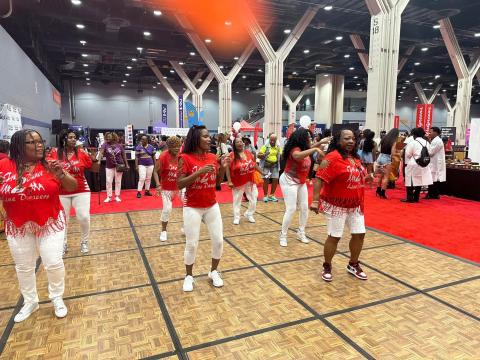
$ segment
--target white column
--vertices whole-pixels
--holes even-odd
[[[284,97],[286,101],[289,106],[289,119],[288,123],[290,124],[296,122],[296,110],[299,103],[303,97],[305,93],[309,88],[310,86],[307,84],[301,91],[293,101],[291,99],[289,95],[285,92],[284,93]]]
[[[453,127],[454,119],[454,115],[457,105],[455,104],[456,105],[452,107],[446,95],[447,94],[442,94],[441,97],[445,105],[447,112],[447,126],[449,127]]]
[[[315,95],[315,122],[320,123],[325,123],[329,129],[332,124],[341,124],[343,119],[344,87],[344,76],[331,74],[317,74],[316,78]]]
[[[275,51],[249,8],[245,7],[245,12],[247,19],[248,31],[265,62],[265,118],[263,131],[264,137],[270,133],[274,133],[279,137],[281,136],[282,124],[282,111],[283,83],[284,61],[320,8],[320,4],[308,8],[292,32],[278,50],[279,51]]]
[[[164,87],[175,102],[176,106],[175,114],[176,116],[176,120],[175,125],[177,128],[180,127],[179,108],[179,96],[173,89],[169,83],[164,77],[160,70],[154,62],[153,60],[149,59],[147,59],[147,63],[158,79],[159,81]]]
[[[415,81],[414,86],[418,95],[420,99],[423,104],[432,104],[436,97],[442,87],[442,84],[437,85],[433,92],[429,98],[427,98],[425,93],[420,83]]]
[[[401,16],[409,0],[365,0],[372,16],[371,20],[368,81],[367,103],[365,128],[369,128],[377,133],[383,130],[389,130],[393,128],[395,111],[396,98],[399,51]]]
[[[465,136],[466,130],[470,122],[470,114],[471,100],[473,80],[480,68],[480,56],[478,56],[471,61],[470,66],[467,65],[461,49],[456,38],[453,27],[449,19],[446,18],[439,21],[440,25],[440,30],[458,79],[457,95],[456,102],[456,110],[454,111],[453,126],[457,128],[457,141],[460,145],[465,143]]]

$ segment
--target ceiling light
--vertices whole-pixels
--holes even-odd
[[[215,90],[211,89],[210,92],[213,92]]]
[[[450,87],[454,87],[456,85],[454,84],[450,84]]]
[[[425,47],[420,49],[422,50],[420,51],[425,52],[429,50],[427,49],[429,48]]]
[[[448,90],[444,89],[443,88],[442,92],[446,92]]]
[[[343,36],[338,36],[335,38],[338,42],[339,41],[343,40]]]
[[[321,64],[316,64],[315,66],[316,68],[321,66]]]
[[[262,86],[263,84],[261,82],[257,85]]]
[[[325,77],[326,77],[330,76],[327,74],[322,75]]]
[[[405,88],[407,87],[402,87],[403,90],[407,89]]]
[[[432,85],[433,85],[433,82],[430,82],[427,84]]]
[[[184,65],[186,63],[182,62],[179,62],[179,65]]]
[[[355,84],[358,86],[361,86],[361,84],[359,83]]]
[[[88,67],[90,65],[86,64],[83,64],[84,67]]]
[[[307,83],[307,80],[303,80],[303,83]]]
[[[236,91],[236,94],[239,94],[239,91]]]
[[[349,54],[345,54],[344,57],[344,58],[348,58],[351,56]]]
[[[433,26],[434,29],[438,29],[441,27],[439,26],[441,25],[437,24]]]
[[[246,90],[247,91],[249,91],[251,89],[247,87]]]
[[[415,61],[414,66],[419,66],[420,64],[420,62],[416,62]]]
[[[124,87],[126,85],[122,84],[121,83],[121,87]]]
[[[125,73],[125,76],[129,77],[131,75],[129,73]]]
[[[474,36],[476,37],[480,37],[480,33],[475,33]]]
[[[414,76],[414,73],[409,73],[409,76]]]
[[[121,82],[126,83],[127,83],[127,80],[124,80]]]
[[[170,74],[171,72],[172,74],[176,72],[174,70],[170,70]]]
[[[291,29],[285,29],[284,32],[286,34],[290,34],[291,33]]]
[[[126,68],[130,70],[131,68],[132,70],[132,66],[127,66]]]
[[[227,20],[226,22],[225,20],[225,25],[227,26],[231,26],[232,24],[232,22]]]
[[[189,54],[190,56],[194,56],[197,54],[194,52],[190,52]]]
[[[263,70],[262,69],[258,69],[257,72],[263,72]]]
[[[143,48],[141,47],[137,47],[137,50],[140,52],[144,51],[143,50]]]
[[[89,72],[84,72],[85,75],[89,75]]]
[[[361,92],[364,90],[361,88],[359,89],[357,90]]]
[[[86,83],[87,87],[88,86],[92,85],[90,83]]]
[[[224,66],[222,65],[219,66],[220,69],[224,69]]]
[[[86,78],[86,81],[90,81],[90,78]]]
[[[441,77],[440,75],[435,75],[435,79],[437,79]]]
[[[80,40],[80,44],[84,46],[85,46],[87,42],[83,40]]]
[[[325,5],[324,10],[329,11],[333,9],[333,6],[329,5],[327,6],[326,7]]]
[[[135,58],[130,59],[134,62],[136,62],[138,60]]]
[[[349,70],[354,70],[355,68],[354,67],[350,67]]]
[[[240,57],[236,56],[235,55],[234,60],[239,60],[239,58]]]
[[[410,81],[408,80],[406,80],[405,83],[410,83]]]
[[[299,74],[295,71],[291,73],[293,74],[291,75],[297,75]]]
[[[247,79],[245,78],[248,76],[244,75],[242,77],[243,79]]]
[[[290,84],[287,84],[286,87],[289,88],[290,86]]]
[[[154,89],[158,88],[156,86],[152,86],[153,90]]]
[[[74,5],[78,6],[82,4],[82,1],[80,0],[71,0],[71,3]]]
[[[165,80],[169,78],[167,76],[163,76],[163,80],[164,78]],[[159,83],[156,84],[160,85],[160,81]]]
[[[76,24],[76,27],[79,29],[84,29],[85,27],[85,25],[81,24]]]
[[[206,43],[211,43],[212,41],[212,40],[208,38],[206,39],[205,40]]]
[[[308,49],[306,49],[304,50],[303,51],[304,54],[309,54],[310,52],[310,50]]]
[[[400,94],[403,94],[405,92],[401,91]]]
[[[161,16],[162,14],[163,13],[159,10],[154,10],[153,13],[155,16]]]
[[[143,35],[147,37],[151,36],[151,32],[147,31],[145,31],[144,30]]]
[[[358,76],[354,76],[353,79],[358,79]]]
[[[88,54],[81,54],[82,57],[88,57]]]

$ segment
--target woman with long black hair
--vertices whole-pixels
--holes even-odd
[[[14,133],[11,139],[10,156],[0,161],[0,197],[6,213],[5,230],[10,250],[15,263],[18,281],[24,302],[23,306],[13,320],[18,323],[26,320],[34,311],[39,310],[35,271],[37,259],[39,253],[48,278],[48,287],[49,297],[53,303],[55,315],[60,318],[67,316],[67,308],[63,301],[65,269],[62,257],[65,228],[66,229],[65,214],[59,199],[61,189],[70,192],[76,191],[77,183],[76,179],[65,171],[59,161],[47,161],[45,157],[45,147],[44,142],[40,134],[34,130],[24,129]]]
[[[395,128],[389,131],[382,139],[380,142],[380,154],[376,161],[379,167],[380,175],[376,192],[376,195],[383,199],[387,199],[386,191],[388,184],[390,173],[392,169],[392,155],[395,151],[397,141],[399,134],[399,129]]]
[[[89,155],[85,150],[77,148],[77,133],[72,130],[62,130],[59,136],[60,140],[58,148],[54,148],[47,157],[52,160],[58,160],[61,164],[64,170],[71,174],[77,180],[77,186],[76,190],[70,192],[62,189],[60,193],[60,200],[65,211],[67,226],[69,221],[70,209],[75,208],[76,217],[80,225],[81,234],[80,239],[80,245],[81,253],[85,254],[89,252],[88,240],[90,229],[90,200],[91,196],[90,189],[84,174],[85,170],[89,169],[94,172],[99,172],[99,162],[96,151]],[[65,231],[64,246],[64,253],[68,252],[67,233]]]
[[[365,129],[363,132],[363,138],[359,145],[359,155],[363,166],[367,169],[368,173],[373,173],[374,169],[373,169],[377,151],[377,145],[375,141],[374,142],[375,133],[369,129]]]
[[[180,190],[186,188],[185,197],[185,205],[183,209],[183,216],[185,227],[186,245],[184,255],[184,262],[186,266],[186,275],[183,285],[183,291],[188,292],[193,291],[193,267],[199,242],[200,228],[202,221],[206,224],[212,243],[212,258],[211,269],[208,275],[215,287],[223,287],[223,280],[217,270],[223,250],[223,224],[219,205],[216,200],[215,187],[220,183],[224,176],[226,167],[230,165],[230,158],[224,155],[219,158],[214,154],[210,153],[211,140],[208,131],[205,126],[193,126],[189,131],[185,141],[183,152],[179,155],[177,185]]]
[[[306,182],[311,166],[311,155],[318,153],[323,156],[324,154],[319,148],[323,143],[331,140],[327,138],[317,143],[311,148],[311,132],[301,127],[292,134],[283,148],[282,163],[284,171],[280,177],[280,182],[285,204],[285,213],[283,219],[280,237],[280,246],[287,247],[287,233],[298,204],[300,209],[299,226],[297,234],[297,239],[304,243],[308,243],[309,241],[305,234],[305,229],[308,218],[308,192]]]
[[[347,271],[361,280],[366,280],[367,276],[360,267],[359,256],[362,249],[365,234],[364,205],[364,192],[365,182],[373,179],[372,174],[368,174],[360,161],[358,154],[358,147],[355,134],[350,130],[345,129],[340,132],[336,133],[323,160],[317,173],[313,194],[313,199],[310,209],[316,213],[323,212],[327,219],[327,230],[328,236],[324,246],[324,259],[322,279],[328,282],[333,280],[331,262],[337,248],[338,242],[343,234],[345,223],[349,228],[351,233],[350,248],[350,260],[347,266]]]

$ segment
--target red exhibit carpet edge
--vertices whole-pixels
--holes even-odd
[[[369,227],[425,245],[448,253],[480,263],[480,239],[479,235],[480,203],[446,196],[442,196],[441,200],[422,200],[416,204],[401,203],[400,199],[405,196],[404,187],[394,190],[387,190],[388,201],[375,197],[375,189],[366,189],[365,209],[366,223]],[[92,193],[91,206],[91,213],[95,214],[143,210],[162,209],[161,198],[153,196],[136,199],[136,190],[123,190],[121,194],[122,202],[103,203],[106,196],[103,191],[100,195],[100,205],[98,201],[98,193]],[[232,191],[224,184],[221,191],[217,192],[217,199],[219,203],[232,203]],[[310,213],[309,223],[314,222],[317,215]],[[174,202],[174,207],[180,207],[181,203],[177,198]],[[279,211],[284,210],[284,206],[281,202],[277,205]],[[282,198],[280,187],[276,193],[277,197]],[[263,192],[259,187],[259,202],[262,198]],[[309,186],[310,197],[313,190]]]

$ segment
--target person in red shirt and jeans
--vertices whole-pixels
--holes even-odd
[[[220,183],[224,176],[226,167],[230,166],[230,159],[227,155],[219,158],[214,154],[210,153],[210,145],[211,141],[208,130],[203,126],[193,126],[189,131],[185,141],[183,153],[179,157],[177,185],[179,189],[186,188],[185,199],[185,205],[183,209],[184,224],[189,224],[185,227],[186,245],[184,255],[184,262],[186,266],[186,275],[183,285],[183,291],[188,292],[193,291],[193,267],[199,242],[200,228],[202,221],[206,224],[212,243],[212,258],[211,271],[207,274],[215,287],[223,287],[223,281],[217,269],[223,250],[223,226],[220,208],[216,200],[215,187]]]
[[[49,297],[53,303],[55,315],[60,318],[67,316],[67,309],[62,298],[64,290],[64,279],[65,271],[62,257],[64,236],[66,224],[64,211],[59,199],[60,190],[73,191],[78,187],[75,178],[66,172],[58,161],[46,161],[44,141],[36,131],[26,129],[15,132],[11,139],[10,158],[0,160],[0,198],[6,211],[5,230],[10,250],[14,261],[20,288],[25,303],[14,319],[15,322],[22,322],[39,308],[35,272],[38,249],[48,278],[48,285]]]
[[[358,145],[356,135],[350,130],[343,130],[335,135],[328,149],[327,154],[321,163],[316,175],[311,210],[318,214],[319,210],[326,214],[328,236],[324,248],[324,262],[323,266],[322,279],[328,282],[333,280],[331,262],[337,248],[338,242],[342,236],[345,224],[349,227],[351,233],[350,248],[350,260],[347,266],[347,271],[361,280],[366,280],[367,276],[360,266],[359,258],[363,245],[366,230],[364,216],[364,190],[366,181],[370,182],[374,179],[372,174],[368,174],[362,165],[358,155]]]

